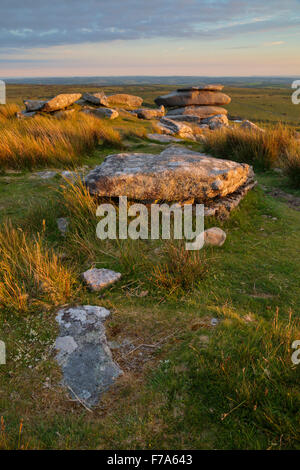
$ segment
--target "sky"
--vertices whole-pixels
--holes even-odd
[[[85,76],[149,75],[156,76],[180,75],[191,76],[264,76],[269,75],[282,76],[287,75],[300,76],[300,0],[106,0],[0,0],[0,77]]]

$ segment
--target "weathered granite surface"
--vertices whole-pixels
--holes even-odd
[[[176,90],[179,92],[192,91],[201,91],[205,90],[214,91],[222,91],[224,87],[224,85],[220,84],[205,84],[207,85],[197,86],[184,87]]]
[[[173,120],[173,115],[188,115],[197,116],[200,118],[206,118],[215,115],[223,114],[227,114],[227,110],[224,108],[216,106],[186,106],[184,107],[177,108],[173,109],[170,109],[167,114],[167,117],[169,117]]]
[[[83,279],[90,289],[94,291],[98,291],[109,285],[113,284],[121,278],[121,273],[115,272],[111,270],[102,268],[101,269],[93,268],[81,274]]]
[[[203,91],[195,90],[191,90],[187,91],[178,91],[170,93],[166,95],[161,96],[155,99],[155,102],[158,106],[163,105],[167,107],[182,107],[192,105],[209,105],[207,106],[216,105],[225,105],[230,103],[231,99],[229,96],[221,92],[217,91],[201,90]]]
[[[125,106],[134,107],[138,107],[142,105],[143,99],[140,97],[134,95],[124,94],[115,94],[106,97],[107,102],[107,106],[112,106],[117,105],[127,107]]]
[[[192,128],[186,124],[179,122],[177,122],[171,119],[164,117],[163,117],[157,125],[161,130],[164,133],[173,135],[177,135],[182,138],[186,139],[195,140],[195,139]]]
[[[122,372],[118,365],[113,361],[106,337],[103,322],[110,314],[109,310],[102,307],[86,305],[84,306],[68,307],[59,310],[56,317],[60,330],[55,346],[58,351],[56,358],[59,365],[61,366],[63,375],[62,385],[66,386],[74,398],[80,400],[88,406],[95,406],[99,400],[101,393],[106,392],[114,382],[116,378],[120,376]]]
[[[81,98],[82,95],[80,93],[76,93],[74,94],[60,94],[56,96],[50,100],[45,103],[40,110],[44,112],[51,112],[63,109],[71,105]]]
[[[86,177],[86,183],[91,193],[96,195],[116,197],[121,196],[126,196],[131,199],[146,200],[184,201],[193,198],[198,202],[204,202],[213,198],[226,196],[236,191],[249,180],[253,180],[253,169],[247,164],[214,158],[205,154],[198,153],[179,146],[170,146],[161,153],[157,155],[141,153],[125,153],[109,155],[102,164],[90,172]]]
[[[112,120],[118,118],[119,114],[118,111],[115,110],[111,108],[101,107],[97,108],[87,108],[83,109],[83,112],[87,114],[91,114],[95,116],[100,118],[104,118]]]

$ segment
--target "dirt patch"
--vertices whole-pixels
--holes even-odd
[[[262,189],[266,192],[273,197],[282,199],[289,207],[295,210],[300,211],[300,197],[295,196],[291,194],[285,192],[280,189],[274,188],[270,189],[263,186],[262,185]]]

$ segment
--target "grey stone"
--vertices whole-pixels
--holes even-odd
[[[59,231],[63,234],[61,235],[65,235],[68,229],[69,222],[67,218],[58,218],[57,220],[57,224]]]
[[[208,118],[202,119],[202,124],[207,124],[211,130],[219,129],[223,127],[228,127],[229,124],[227,116],[223,114],[219,114],[221,115],[216,115]]]
[[[83,273],[82,276],[83,279],[90,289],[94,291],[98,291],[104,288],[109,285],[113,284],[121,278],[121,274],[108,269],[101,269],[93,268]]]
[[[61,172],[61,176],[65,179],[72,183],[73,183],[77,182],[81,180],[81,174],[75,171],[73,171],[65,170]]]
[[[108,105],[107,98],[103,92],[98,92],[100,93],[93,93],[95,94],[88,93],[84,93],[82,98],[86,101],[93,104],[98,105],[106,106]]]
[[[176,122],[170,119],[166,118],[161,118],[160,121],[159,128],[164,132],[168,134],[175,135],[177,135],[182,138],[191,140],[195,140],[191,127],[185,124],[178,122]]]
[[[184,87],[176,90],[179,92],[192,91],[201,91],[205,90],[214,91],[222,91],[222,90],[224,87],[224,85],[220,84],[208,84],[204,85],[196,86]]]
[[[44,105],[47,102],[43,100],[34,100],[26,99],[28,100],[24,100],[24,102],[26,109],[27,112],[31,112],[40,110]]]
[[[40,171],[42,172],[38,172],[33,175],[40,177],[42,179],[49,179],[54,177],[58,174],[57,173],[56,171]]]
[[[264,132],[266,131],[255,124],[248,120],[244,120],[241,124],[241,126],[240,127],[245,130],[257,132]]]
[[[116,154],[107,156],[103,163],[88,174],[85,181],[91,194],[103,196],[117,197],[123,195],[131,199],[148,200],[184,201],[193,198],[199,202],[203,202],[213,198],[227,196],[240,188],[247,182],[253,179],[253,170],[249,165],[212,157],[206,154],[195,152],[179,146],[168,146],[161,154],[129,153]]]
[[[178,107],[194,105],[208,106],[223,105],[229,104],[231,100],[229,96],[223,93],[218,91],[200,90],[191,90],[187,91],[176,91],[166,95],[156,98],[155,102],[158,106],[163,105],[167,107]]]
[[[88,114],[92,114],[97,117],[102,118],[106,118],[111,120],[116,119],[119,115],[118,111],[115,110],[111,108],[100,107],[98,108],[86,108],[82,111]]]
[[[158,109],[152,109],[142,108],[137,110],[137,114],[138,118],[142,119],[146,119],[149,120],[159,118],[164,116],[165,114],[165,110],[164,106],[162,106]]]
[[[68,388],[73,397],[80,400],[89,406],[93,406],[97,404],[102,393],[106,391],[122,373],[118,365],[113,361],[106,337],[103,322],[111,312],[102,307],[85,305],[86,306],[69,307],[59,310],[56,317],[60,329],[59,336],[56,341],[56,347],[58,351],[56,358],[62,369],[63,377],[62,384]]]
[[[25,111],[20,111],[22,112],[17,112],[16,115],[17,118],[20,119],[33,118],[37,113],[34,111],[29,112]]]
[[[161,143],[168,143],[177,142],[181,142],[181,139],[179,138],[174,137],[170,135],[157,134],[153,133],[155,134],[147,134],[147,137],[152,140],[154,140]]]
[[[171,109],[168,111],[167,116],[173,118],[174,115],[178,116],[179,115],[196,116],[201,119],[221,114],[227,114],[227,110],[224,108],[216,106],[198,106],[194,105],[192,106],[188,106]]]

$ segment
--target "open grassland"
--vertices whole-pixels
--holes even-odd
[[[300,113],[299,106],[293,104],[291,98],[293,90],[288,87],[267,87],[263,88],[241,87],[230,87],[226,86],[223,91],[232,97],[231,103],[226,107],[231,117],[237,119],[248,119],[254,122],[260,122],[269,125],[280,122],[288,124],[300,130]],[[106,86],[102,87],[89,85],[85,86],[65,85],[17,85],[7,84],[7,99],[8,103],[16,103],[22,106],[24,98],[33,98],[47,99],[59,93],[80,93],[89,92],[93,93],[102,90],[107,94],[122,93],[127,93],[137,95],[143,97],[144,101],[144,106],[154,106],[154,100],[157,96],[168,93],[173,90],[176,90],[180,86],[164,85],[137,85],[115,86]]]
[[[275,189],[291,193],[296,200],[300,193],[286,176],[256,162],[253,149],[266,149],[271,134],[246,140],[244,135],[227,136],[216,133],[208,142],[209,150],[228,158],[242,158],[256,165],[259,186],[246,197],[228,220],[206,219],[206,227],[218,226],[227,232],[227,240],[221,248],[206,248],[197,253],[186,252],[179,241],[154,240],[150,241],[113,240],[101,241],[95,235],[97,201],[88,194],[84,187],[70,184],[58,175],[51,180],[41,180],[23,163],[9,170],[4,165],[0,180],[0,339],[5,339],[7,347],[7,365],[0,367],[0,448],[85,449],[300,449],[300,367],[291,362],[293,340],[300,339],[299,303],[300,295],[300,213],[272,194]],[[114,348],[113,356],[125,373],[91,413],[60,387],[61,373],[54,359],[53,345],[58,329],[54,318],[59,305],[87,304],[105,306],[112,314],[105,323],[108,339],[121,344],[125,339],[135,345],[132,352]],[[110,141],[97,136],[103,131],[102,121],[98,121],[96,142],[77,153],[74,146],[75,161],[51,161],[50,167],[75,168],[78,164],[92,167],[102,162],[106,155],[120,151],[120,145],[130,151],[156,153],[165,148],[144,138],[153,124],[122,115],[112,123],[104,123],[121,138]],[[104,267],[123,272],[121,282],[101,292],[90,292],[81,282],[80,273],[91,267]],[[54,127],[69,136],[70,145],[75,143],[66,121],[53,118]],[[69,217],[70,227],[65,237],[57,230],[57,217]],[[289,129],[277,131],[276,150],[281,142],[289,148]],[[23,123],[19,126],[38,126],[38,136],[47,129],[42,117],[34,124]],[[7,110],[6,127],[18,126]],[[184,143],[199,151],[205,150],[204,143]],[[234,152],[238,145],[241,150],[250,146],[248,153]],[[273,110],[273,122],[280,121],[280,115]],[[220,320],[215,327],[211,322],[212,317]],[[26,97],[34,95],[26,89]]]

